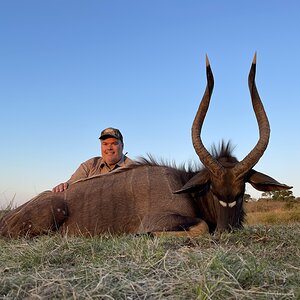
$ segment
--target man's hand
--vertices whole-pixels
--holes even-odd
[[[52,189],[52,192],[62,192],[68,188],[69,184],[66,182],[64,183],[62,183],[58,185]]]

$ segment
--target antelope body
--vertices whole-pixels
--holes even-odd
[[[251,65],[248,81],[251,98],[259,129],[259,139],[256,145],[240,163],[233,155],[229,144],[222,144],[221,148],[212,155],[205,148],[201,139],[201,130],[208,108],[213,89],[214,81],[208,58],[206,58],[207,86],[193,123],[192,130],[192,139],[195,150],[205,168],[195,171],[185,170],[165,165],[161,165],[151,160],[144,160],[131,166],[106,174],[77,181],[62,193],[44,192],[21,206],[7,213],[0,221],[0,234],[7,237],[16,237],[24,235],[31,236],[57,231],[74,235],[96,235],[109,232],[113,234],[126,233],[147,233],[172,231],[197,235],[207,231],[213,232],[217,230],[221,231],[242,227],[245,215],[243,208],[243,198],[245,191],[245,183],[249,182],[255,188],[261,191],[269,191],[287,189],[291,188],[262,173],[255,171],[253,168],[263,154],[268,144],[270,133],[269,123],[255,84],[256,54]]]

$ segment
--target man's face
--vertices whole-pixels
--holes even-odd
[[[101,148],[102,156],[105,162],[109,165],[115,165],[122,157],[123,145],[121,141],[115,138],[111,137],[101,140]]]

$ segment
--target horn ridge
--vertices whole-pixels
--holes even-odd
[[[259,129],[259,140],[255,146],[245,158],[234,167],[234,171],[237,177],[242,176],[246,174],[259,160],[262,156],[267,147],[269,141],[270,133],[270,127],[269,122],[257,89],[255,81],[256,67],[256,52],[255,52],[248,78],[248,84],[252,102],[253,109],[255,114]]]
[[[195,117],[193,122],[192,129],[192,140],[195,151],[203,164],[210,172],[217,176],[222,172],[223,168],[218,161],[214,159],[204,146],[201,137],[201,132],[203,124],[210,102],[211,96],[213,91],[214,83],[214,79],[212,71],[210,65],[209,60],[206,54],[206,71],[207,83],[206,88],[204,94],[200,103]]]

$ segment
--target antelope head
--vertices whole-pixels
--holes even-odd
[[[252,103],[259,129],[259,138],[257,143],[244,159],[239,162],[235,157],[231,156],[216,158],[210,154],[203,144],[201,137],[201,130],[209,105],[214,85],[214,78],[207,55],[206,57],[206,65],[207,83],[206,88],[195,117],[192,127],[192,140],[194,148],[205,169],[201,171],[186,183],[180,190],[174,193],[196,192],[202,196],[200,200],[202,211],[209,211],[202,217],[214,225],[217,230],[222,230],[229,229],[233,227],[241,227],[244,220],[243,201],[245,190],[245,183],[248,182],[256,189],[262,191],[269,191],[287,189],[291,188],[262,173],[255,171],[253,168],[262,156],[268,145],[270,134],[270,125],[255,83],[256,61],[256,53],[255,53],[248,78],[248,82]]]

